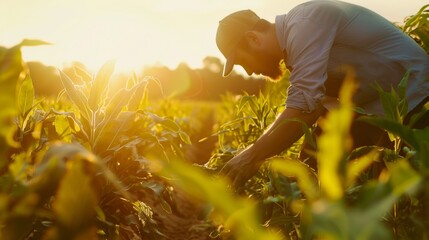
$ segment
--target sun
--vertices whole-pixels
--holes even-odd
[[[50,65],[64,65],[69,61],[80,61],[92,71],[96,71],[106,62],[110,60],[116,60],[116,69],[123,72],[138,71],[145,65],[149,65],[162,61],[165,54],[160,51],[165,43],[158,40],[167,38],[164,30],[148,19],[121,12],[109,12],[95,13],[93,12],[86,15],[81,15],[78,19],[70,20],[58,26],[55,30],[55,35],[44,35],[41,39],[52,43],[52,45],[36,48],[23,49],[24,57],[28,56],[27,60],[38,60],[36,56],[43,56],[44,61]]]

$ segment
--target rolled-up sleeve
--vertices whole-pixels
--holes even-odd
[[[288,88],[288,96],[286,102],[286,107],[289,108],[293,108],[301,110],[304,112],[311,112],[316,109],[316,108],[320,103],[324,96],[323,92],[319,93],[320,97],[319,96],[315,96],[314,93],[310,93],[310,92],[299,88],[292,85]]]
[[[300,13],[301,17],[295,18],[293,22],[288,25],[287,38],[285,49],[287,53],[286,63],[291,70],[291,74],[289,78],[290,86],[288,89],[288,96],[286,102],[287,107],[301,110],[305,112],[311,112],[320,104],[325,94],[325,89],[324,84],[327,78],[327,70],[329,58],[329,54],[335,39],[336,33],[339,27],[340,17],[341,13],[332,6],[328,6],[324,9],[319,8],[317,12],[306,11],[305,9]]]

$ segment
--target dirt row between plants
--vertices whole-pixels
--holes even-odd
[[[154,202],[147,202],[148,205],[151,206],[154,213],[154,218],[158,223],[160,232],[166,235],[168,240],[215,240],[209,236],[214,229],[204,218],[205,205],[189,196],[182,190],[175,188],[173,196],[177,209],[171,213],[166,212],[166,210],[162,208],[161,204]]]

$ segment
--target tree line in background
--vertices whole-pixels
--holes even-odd
[[[154,81],[149,84],[149,99],[156,100],[167,97],[182,100],[218,101],[222,95],[228,92],[235,94],[241,94],[245,92],[251,94],[258,94],[260,90],[264,87],[265,82],[262,78],[246,77],[238,73],[234,72],[225,78],[222,75],[223,64],[219,58],[213,57],[206,57],[203,61],[203,67],[194,69],[189,67],[186,63],[180,63],[174,70],[162,65],[157,65],[144,67],[141,73],[142,77],[152,77]],[[36,94],[42,96],[56,97],[63,88],[56,68],[51,66],[47,66],[40,62],[27,62],[32,77]],[[83,63],[77,62],[72,62],[61,70],[71,76],[80,75],[75,72],[81,70],[89,72],[87,68]],[[117,89],[124,86],[129,76],[124,73],[118,75],[113,78],[110,88]],[[93,76],[88,76],[89,80]],[[76,80],[80,78],[72,78]]]

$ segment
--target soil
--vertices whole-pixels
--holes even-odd
[[[153,203],[147,203],[151,206],[154,213],[154,219],[157,221],[160,228],[159,231],[166,235],[168,240],[217,240],[209,236],[214,229],[213,225],[206,221],[204,215],[205,207],[204,203],[200,202],[188,195],[182,190],[175,188],[173,196],[177,208],[170,213],[166,212],[166,210],[162,208],[161,204]]]

